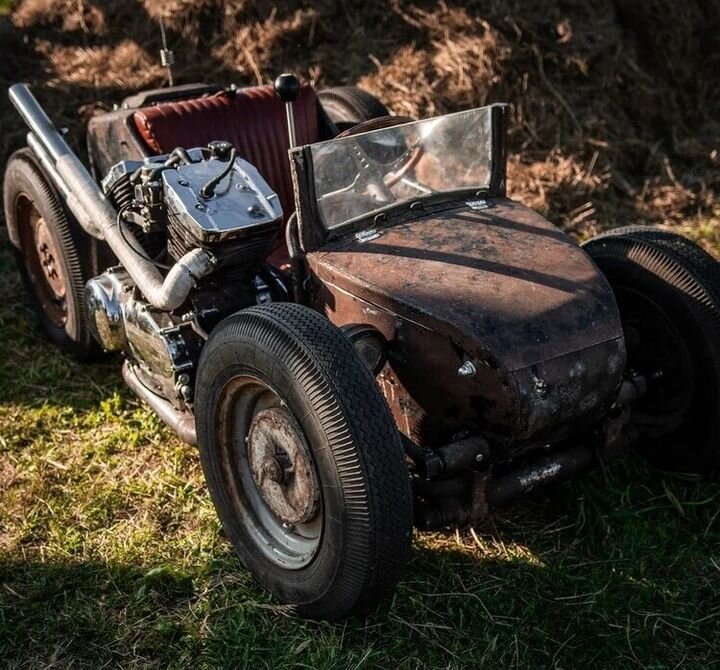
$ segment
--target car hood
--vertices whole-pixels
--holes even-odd
[[[476,203],[467,203],[376,231],[377,235],[348,235],[309,256],[310,266],[318,278],[377,306],[446,336],[468,353],[488,359],[508,371],[518,370],[622,336],[621,324],[610,286],[589,257],[565,233],[525,206],[504,197],[487,201],[490,207],[478,211]]]

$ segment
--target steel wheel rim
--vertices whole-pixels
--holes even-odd
[[[285,569],[298,570],[310,564],[316,556],[322,537],[324,517],[321,494],[317,513],[310,521],[284,525],[265,500],[256,482],[248,455],[247,438],[254,418],[264,410],[283,407],[283,403],[279,396],[268,384],[250,375],[236,377],[229,381],[221,392],[219,403],[220,452],[224,474],[232,491],[231,502],[235,516],[244,526],[250,539],[258,550],[272,563]]]
[[[29,197],[22,194],[17,198],[15,207],[19,230],[21,249],[26,270],[34,289],[34,293],[44,313],[54,326],[61,328],[67,323],[67,286],[59,261],[61,253],[54,241],[47,224]]]

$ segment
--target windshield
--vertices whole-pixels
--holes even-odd
[[[430,119],[406,123],[311,145],[315,192],[320,213],[325,227],[331,229],[389,206],[435,194],[463,189],[486,189],[490,182],[492,156],[491,107],[486,107]]]

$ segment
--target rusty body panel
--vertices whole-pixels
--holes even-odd
[[[378,237],[348,235],[307,256],[313,277],[313,305],[338,325],[361,322],[374,324],[390,342],[389,362],[378,379],[401,430],[418,443],[431,446],[461,431],[481,430],[507,446],[559,438],[601,416],[620,382],[625,360],[621,324],[611,289],[587,255],[564,233],[535,212],[506,198],[495,198],[488,209],[474,211],[463,201],[442,211],[376,230]],[[458,368],[468,361],[475,368],[475,375],[458,376]]]

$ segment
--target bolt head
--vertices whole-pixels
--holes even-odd
[[[469,361],[465,361],[458,369],[457,372],[458,376],[463,377],[473,377],[476,373],[476,369],[473,363]]]

